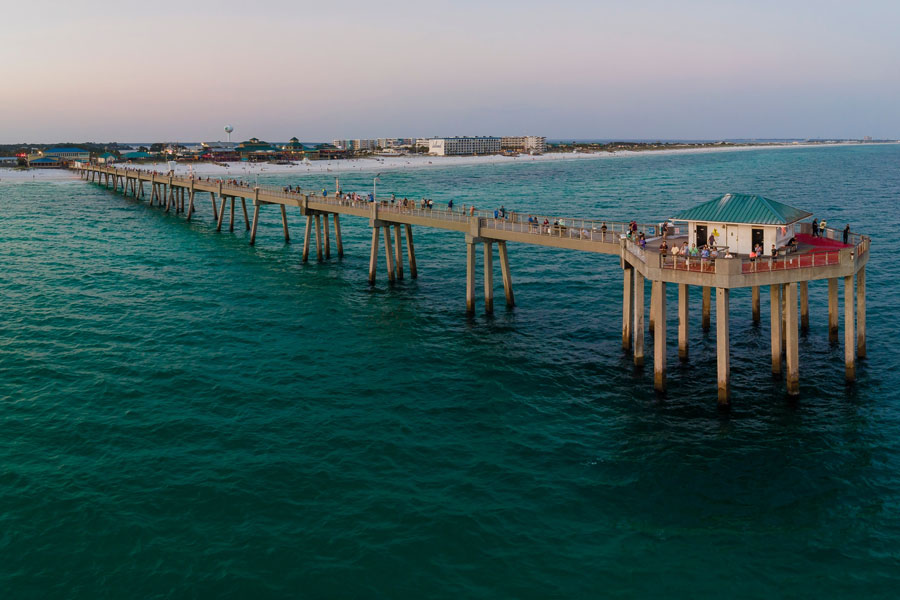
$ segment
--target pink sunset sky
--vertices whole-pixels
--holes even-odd
[[[344,138],[533,134],[556,138],[717,139],[724,138],[900,138],[900,3],[891,1],[620,2],[423,2],[288,2],[284,1],[151,3],[126,1],[5,2],[0,15],[0,142],[224,140],[223,124],[234,124],[234,138],[325,140]]]

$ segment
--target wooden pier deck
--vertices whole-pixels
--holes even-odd
[[[375,282],[382,238],[388,281],[404,278],[403,246],[405,241],[409,277],[418,277],[412,227],[429,227],[461,233],[466,243],[466,311],[474,314],[476,302],[475,280],[477,245],[483,245],[484,310],[493,313],[493,244],[497,245],[506,304],[515,306],[507,243],[513,242],[618,256],[623,273],[622,342],[638,367],[644,364],[645,279],[651,281],[649,330],[654,342],[654,386],[662,394],[666,388],[666,284],[678,285],[678,358],[687,362],[690,286],[702,288],[701,324],[709,330],[712,289],[716,289],[716,325],[719,404],[726,405],[730,402],[729,297],[730,289],[752,287],[753,321],[760,321],[760,289],[767,286],[770,292],[772,369],[775,374],[785,373],[788,395],[799,395],[798,327],[809,327],[808,282],[828,280],[829,337],[835,342],[838,334],[838,281],[844,281],[846,380],[856,380],[856,359],[865,357],[865,266],[868,262],[870,238],[852,233],[851,245],[823,253],[799,253],[776,258],[674,259],[640,247],[625,237],[627,222],[539,215],[538,222],[528,222],[529,215],[512,213],[497,219],[493,212],[449,210],[381,200],[375,202],[319,192],[243,184],[239,182],[175,176],[134,169],[78,164],[72,168],[84,179],[148,202],[152,206],[185,214],[188,221],[206,200],[220,232],[228,210],[228,228],[234,231],[236,204],[240,202],[244,226],[250,233],[250,244],[254,244],[262,207],[276,207],[280,214],[285,241],[291,240],[285,213],[289,207],[306,217],[302,260],[308,260],[313,237],[318,261],[330,259],[332,231],[338,257],[343,255],[341,216],[367,219],[372,230],[369,269],[369,283]],[[659,224],[639,224],[639,229],[652,237],[659,235]],[[826,235],[834,240],[841,233],[828,229]],[[801,232],[810,224],[799,223]]]

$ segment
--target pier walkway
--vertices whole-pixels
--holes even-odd
[[[404,278],[403,244],[410,276],[418,277],[412,226],[437,228],[462,233],[466,244],[466,311],[474,314],[476,302],[475,282],[477,245],[483,245],[484,310],[493,313],[493,245],[497,245],[506,304],[515,306],[507,243],[514,242],[617,256],[623,271],[622,343],[638,367],[644,364],[644,329],[654,337],[654,388],[661,393],[666,390],[666,285],[678,285],[678,355],[687,362],[690,286],[702,288],[701,324],[709,330],[712,288],[716,290],[716,324],[719,403],[730,402],[729,319],[729,290],[751,287],[753,322],[760,322],[760,288],[769,287],[772,367],[774,374],[785,374],[788,394],[799,395],[798,328],[808,328],[808,282],[822,279],[828,282],[828,315],[830,339],[838,340],[838,281],[844,282],[845,373],[847,381],[855,381],[856,359],[865,357],[865,266],[869,260],[869,237],[851,233],[849,244],[835,243],[833,250],[796,252],[780,257],[693,259],[667,257],[650,247],[642,248],[625,236],[629,226],[626,222],[514,213],[498,218],[493,211],[426,208],[415,202],[370,200],[353,196],[267,186],[249,186],[241,182],[157,174],[147,171],[77,163],[72,167],[86,180],[180,214],[190,220],[209,193],[210,212],[220,232],[228,211],[228,229],[234,231],[236,203],[240,203],[244,227],[250,231],[250,244],[254,244],[262,207],[275,207],[280,213],[285,242],[291,241],[286,212],[290,207],[306,217],[302,261],[308,261],[313,236],[318,261],[330,259],[332,231],[338,257],[343,255],[341,216],[367,219],[372,230],[368,281],[375,283],[382,238],[388,281]],[[637,225],[650,240],[660,235],[660,223]],[[649,328],[645,327],[645,280],[651,280]],[[678,223],[667,232],[671,240],[687,234],[686,224]],[[828,229],[825,238],[836,241],[842,233]],[[797,223],[799,234],[809,233],[809,223]],[[248,215],[248,200],[254,211]]]

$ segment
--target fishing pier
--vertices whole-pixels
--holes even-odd
[[[659,252],[660,224],[642,224],[638,228],[649,235],[646,247],[627,237],[629,223],[565,218],[548,219],[548,223],[529,221],[513,212],[501,219],[485,211],[455,211],[406,205],[296,190],[154,173],[140,170],[76,163],[73,167],[81,178],[191,219],[201,205],[208,205],[218,232],[222,230],[228,213],[228,230],[233,231],[239,202],[244,229],[250,231],[250,244],[254,244],[262,209],[272,208],[280,213],[285,243],[290,241],[286,209],[290,208],[305,216],[302,261],[308,261],[313,237],[317,261],[331,259],[332,233],[337,257],[344,256],[340,220],[343,216],[367,219],[372,232],[368,278],[374,284],[382,245],[388,281],[403,279],[405,266],[413,279],[418,275],[412,227],[432,227],[461,233],[466,243],[466,311],[472,315],[476,309],[476,257],[480,244],[483,255],[484,312],[494,311],[494,244],[497,248],[506,305],[516,305],[507,244],[513,242],[617,256],[622,270],[622,345],[637,367],[644,367],[646,330],[653,338],[654,388],[661,393],[666,391],[667,317],[667,285],[677,286],[678,357],[688,362],[691,288],[700,288],[701,328],[710,329],[713,294],[715,298],[718,400],[724,406],[730,402],[730,358],[729,307],[731,289],[751,288],[753,322],[761,322],[761,295],[769,297],[771,373],[785,377],[788,395],[799,395],[799,329],[809,327],[809,282],[828,282],[828,337],[836,343],[839,333],[839,287],[843,287],[845,376],[848,383],[856,379],[856,360],[866,356],[865,267],[869,258],[870,238],[850,232],[844,244],[841,231],[825,229],[814,237],[811,223],[795,221],[748,227],[746,233],[730,222],[713,218],[677,220],[664,236],[668,244],[705,241],[708,223],[721,222],[726,243],[743,239],[776,240],[789,234],[807,241],[799,250],[772,256],[752,256],[729,252],[712,259]],[[717,202],[720,209],[739,202],[755,202],[780,217],[784,204],[728,196]],[[645,318],[647,281],[651,286],[649,319]]]

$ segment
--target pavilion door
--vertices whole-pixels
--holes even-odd
[[[764,239],[764,230],[759,228],[752,228],[752,248],[756,248],[757,245],[764,247],[763,243]]]
[[[707,225],[697,225],[695,231],[695,242],[698,248],[705,244],[707,244],[708,240],[707,233]]]

